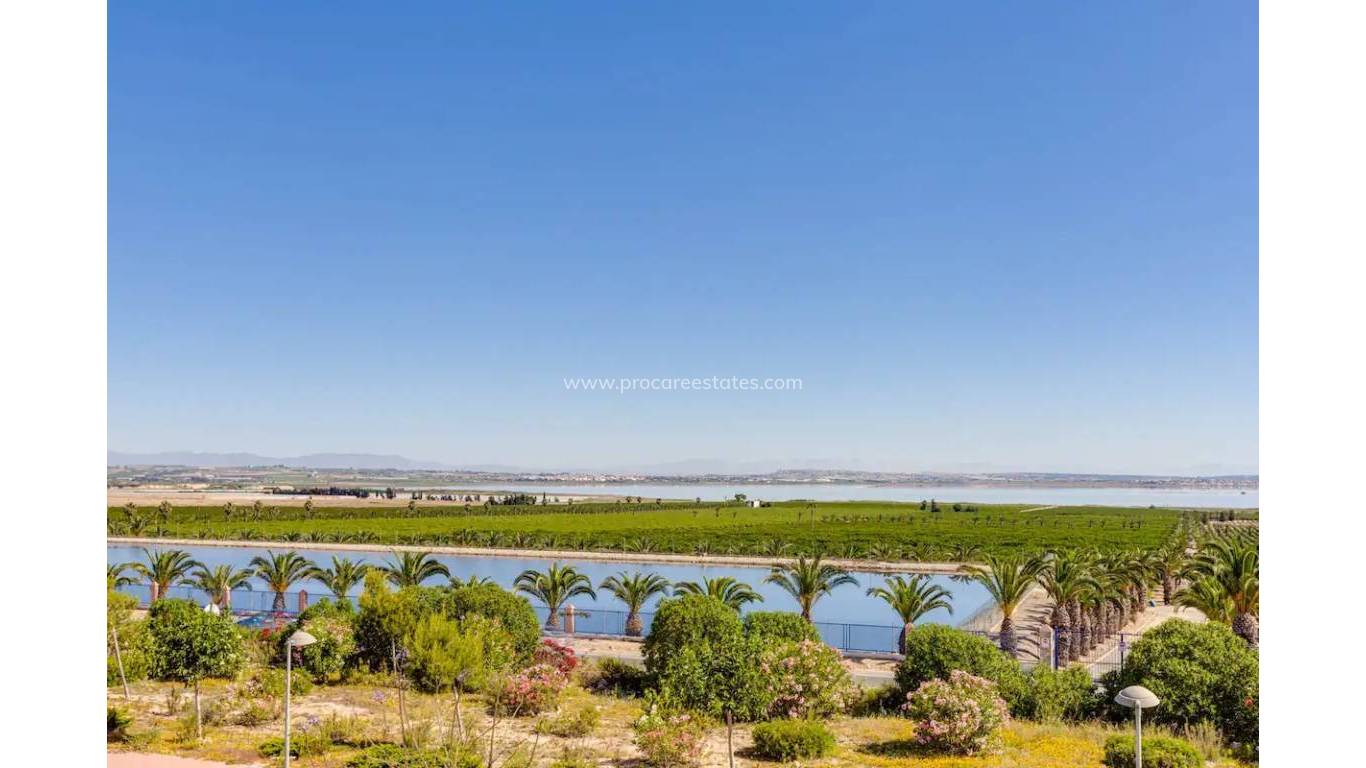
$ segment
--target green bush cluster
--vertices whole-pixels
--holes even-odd
[[[752,734],[755,753],[764,758],[786,762],[801,759],[822,758],[833,751],[835,744],[834,735],[822,722],[810,720],[775,720],[758,724],[753,729]]]
[[[681,708],[719,718],[728,711],[739,720],[754,720],[766,716],[768,708],[763,682],[756,663],[759,646],[745,636],[742,621],[736,612],[717,599],[696,595],[688,595],[662,601],[658,607],[649,633],[642,646],[646,669],[661,695]]]
[[[128,729],[134,720],[126,711],[110,705],[107,709],[107,742],[125,742],[129,740]]]
[[[369,748],[352,757],[346,764],[346,768],[451,768],[448,754],[442,750],[429,749],[423,750],[403,748],[393,744],[381,744]],[[483,764],[475,755],[463,753],[457,756],[454,768],[479,768]]]
[[[541,624],[533,608],[526,599],[493,584],[477,584],[442,590],[441,610],[451,618],[461,621],[466,621],[474,617],[479,617],[497,625],[510,639],[518,663],[524,664],[530,661],[541,641]]]
[[[649,680],[662,698],[683,709],[719,718],[728,712],[740,721],[779,717],[823,717],[842,713],[857,698],[855,689],[836,652],[816,639],[814,626],[795,614],[762,613],[755,619],[741,620],[736,611],[715,598],[689,594],[661,602],[642,648]]]
[[[1056,671],[1042,664],[1025,674],[1020,664],[984,637],[942,625],[930,624],[912,630],[907,640],[905,657],[896,670],[895,678],[903,697],[919,688],[925,681],[934,679],[947,680],[953,671],[958,670],[992,681],[1014,717],[1047,721],[1079,721],[1094,717],[1105,710],[1105,700],[1085,669],[1077,666]]]
[[[1176,738],[1157,736],[1143,738],[1142,768],[1201,768],[1203,761],[1198,751],[1190,743]],[[1132,768],[1135,764],[1135,741],[1132,735],[1116,735],[1108,738],[1104,746],[1104,764],[1110,768]]]
[[[1016,716],[1039,721],[1064,721],[1075,722],[1093,718],[1105,710],[1106,700],[1085,668],[1077,666],[1054,670],[1044,665],[1038,665],[1028,674],[1026,693],[1020,711]]]
[[[325,599],[309,607],[292,622],[287,631],[278,634],[277,640],[276,659],[282,664],[287,639],[294,631],[303,630],[314,636],[317,642],[298,650],[299,666],[320,683],[343,679],[355,668],[357,651],[355,636],[356,613],[349,601],[333,601]]]
[[[802,618],[799,614],[781,611],[756,611],[746,615],[743,620],[743,629],[746,636],[761,643],[778,642],[799,642],[805,640],[820,642],[821,638],[818,631],[812,623]]]
[[[953,671],[961,671],[995,682],[1000,696],[1007,704],[1012,714],[1026,717],[1032,706],[1029,693],[1029,680],[1017,662],[984,637],[939,624],[929,624],[912,630],[906,639],[905,657],[895,670],[895,679],[903,694],[910,694],[928,680],[947,680]]]
[[[125,679],[130,683],[146,679],[150,673],[151,662],[148,653],[148,636],[145,622],[131,620],[131,615],[138,602],[135,597],[110,590],[107,597],[107,686],[111,687],[122,684],[119,673],[119,662],[121,658]],[[117,654],[114,645],[116,633],[118,645]]]
[[[603,658],[597,660],[580,673],[580,678],[584,688],[595,693],[607,694],[626,697],[638,697],[643,696],[650,682],[650,675],[646,670],[624,661],[613,658]]]
[[[1216,726],[1228,741],[1255,749],[1258,739],[1258,654],[1226,625],[1215,623],[1197,624],[1176,618],[1166,622],[1144,634],[1131,648],[1119,673],[1106,679],[1110,694],[1130,685],[1144,685],[1162,700],[1162,706],[1155,708],[1150,715],[1154,723],[1188,727],[1205,721]]]
[[[466,690],[478,690],[492,673],[516,670],[528,664],[540,643],[540,624],[529,601],[493,584],[464,585],[456,587],[407,587],[393,592],[376,572],[369,575],[353,622],[355,642],[354,661],[373,670],[390,669],[401,650],[406,659],[403,666],[423,691],[449,689],[458,674]],[[468,640],[477,640],[478,648],[469,647]]]

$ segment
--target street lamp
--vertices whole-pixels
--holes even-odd
[[[1114,701],[1121,706],[1131,707],[1134,713],[1135,731],[1135,768],[1142,768],[1142,709],[1154,707],[1159,703],[1158,697],[1145,687],[1134,685],[1121,690],[1116,696]]]
[[[292,658],[294,649],[304,647],[317,642],[315,637],[303,630],[298,630],[291,635],[286,642],[286,664],[284,718],[284,767],[289,768],[291,759],[290,750],[290,703],[292,683]]]

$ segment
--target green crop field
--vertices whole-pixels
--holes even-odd
[[[1031,509],[1031,505],[939,505],[938,510],[922,509],[919,503],[793,501],[754,509],[737,503],[597,503],[568,506],[419,506],[411,510],[398,507],[180,507],[161,514],[155,506],[140,507],[132,514],[121,506],[107,509],[109,534],[233,540],[264,540],[713,554],[788,554],[820,552],[839,557],[933,561],[962,559],[976,551],[1037,551],[1067,548],[1093,548],[1105,551],[1146,549],[1159,546],[1173,534],[1183,519],[1197,521],[1196,513],[1172,509],[1077,507]]]

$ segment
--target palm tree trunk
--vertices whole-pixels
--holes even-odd
[[[1091,628],[1089,612],[1082,610],[1080,623],[1078,626],[1078,647],[1077,656],[1080,657],[1090,650]]]
[[[1008,615],[1003,615],[1000,627],[1000,649],[1013,656],[1016,650],[1016,645],[1014,633],[1013,618]]]
[[[905,655],[907,651],[907,643],[914,628],[914,623],[909,621],[904,623],[898,639],[898,647],[901,653]]]
[[[1070,620],[1065,604],[1058,603],[1054,606],[1051,618],[1051,624],[1055,633],[1055,642],[1056,646],[1054,654],[1056,659],[1062,663],[1066,663],[1070,657],[1070,640],[1069,636]]]
[[[548,629],[557,630],[560,628],[560,620],[558,606],[548,606],[549,610],[547,619],[544,626]]]
[[[1244,639],[1253,648],[1259,648],[1259,622],[1256,616],[1250,613],[1240,613],[1235,616],[1231,626],[1233,632]]]
[[[627,616],[625,627],[626,636],[634,637],[638,637],[642,635],[643,631],[643,623],[638,613],[633,609]]]
[[[1079,601],[1075,599],[1068,602],[1069,628],[1069,661],[1074,661],[1080,658],[1083,652],[1082,627],[1082,613]]]
[[[278,612],[276,613],[283,612],[286,608],[286,600],[283,591],[276,591],[274,595],[273,606],[273,611]]]
[[[1171,605],[1176,589],[1176,581],[1170,574],[1163,576],[1163,599],[1165,604]]]

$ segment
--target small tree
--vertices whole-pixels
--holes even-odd
[[[464,688],[482,685],[486,668],[483,650],[483,639],[476,633],[462,633],[458,624],[439,614],[429,614],[415,625],[408,640],[411,670],[419,687],[438,692],[444,689],[450,689],[454,697],[452,717],[447,739],[449,748],[465,741],[465,729],[461,709],[461,693]]]
[[[193,686],[196,736],[202,738],[200,683],[203,678],[232,676],[241,668],[245,658],[241,637],[230,617],[201,611],[193,602],[185,600],[160,600],[151,607],[148,624],[152,648],[152,668],[154,677],[179,681]]]

